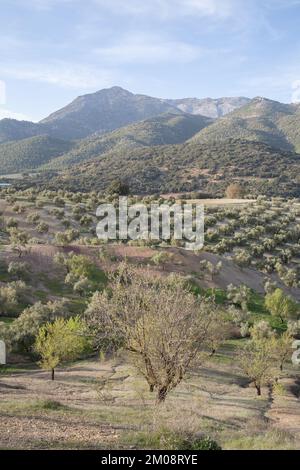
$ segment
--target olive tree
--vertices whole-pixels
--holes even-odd
[[[29,238],[27,233],[23,231],[21,231],[16,228],[12,228],[10,230],[9,228],[10,242],[11,245],[13,250],[17,252],[19,256],[20,259],[22,255],[22,254],[27,252],[27,248],[28,240]]]
[[[65,317],[69,315],[64,301],[55,301],[53,302],[49,302],[45,304],[38,302],[27,308],[20,315],[10,326],[8,332],[9,342],[14,350],[22,350],[30,353],[36,336],[40,327],[49,321],[53,321],[56,317]]]

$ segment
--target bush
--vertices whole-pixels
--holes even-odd
[[[26,278],[27,276],[27,272],[29,271],[29,267],[27,263],[25,262],[10,261],[8,268],[8,273],[15,277],[19,279],[22,278]]]
[[[204,450],[211,451],[222,450],[221,448],[216,441],[212,440],[209,436],[205,437],[204,436],[199,438],[195,437],[193,440],[189,441],[182,441],[188,445],[183,449],[186,450]]]
[[[201,433],[197,434],[181,430],[179,431],[166,428],[162,428],[155,432],[134,434],[134,442],[140,447],[149,449],[170,450],[180,450],[182,451],[187,450],[191,451],[204,450],[222,450],[218,443],[209,437]]]

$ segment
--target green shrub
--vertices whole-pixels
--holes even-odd
[[[138,432],[131,436],[133,442],[140,448],[163,450],[180,450],[182,451],[187,450],[191,451],[206,450],[222,450],[218,443],[208,436],[201,433],[195,433],[179,430],[181,431],[163,428],[153,432]]]

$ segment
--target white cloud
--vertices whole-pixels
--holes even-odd
[[[33,120],[29,117],[21,113],[17,113],[9,110],[7,109],[0,108],[0,120],[6,118],[21,120],[31,121]]]
[[[0,80],[0,105],[2,105],[6,103],[6,85],[4,81]]]
[[[100,70],[91,68],[86,66],[82,66],[75,64],[70,64],[63,62],[56,62],[51,64],[36,63],[32,64],[24,63],[26,64],[19,63],[16,65],[0,65],[0,73],[8,77],[20,80],[29,80],[56,85],[69,88],[75,88],[88,89],[107,86],[113,82],[113,73],[108,70]]]
[[[99,58],[107,63],[113,64],[132,63],[140,63],[149,64],[161,62],[166,63],[187,63],[195,60],[207,53],[199,47],[180,41],[176,41],[155,36],[140,34],[134,34],[120,39],[117,44],[104,47],[97,48],[93,51]]]

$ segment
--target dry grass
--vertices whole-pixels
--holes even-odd
[[[294,441],[289,438],[289,431],[282,426],[278,429],[275,423],[267,418],[271,405],[267,398],[267,391],[264,391],[263,398],[257,399],[253,388],[246,386],[245,379],[233,365],[220,365],[213,363],[196,371],[169,396],[165,404],[158,408],[144,381],[128,363],[125,356],[103,362],[94,360],[78,363],[67,369],[63,369],[57,372],[55,382],[50,382],[48,373],[34,369],[11,374],[2,374],[0,380],[0,427],[5,430],[0,437],[0,448],[125,448],[131,445],[135,447],[153,447],[155,441],[164,429],[180,432],[186,431],[207,434],[227,448],[262,448],[294,447],[300,443],[300,421],[298,420]]]

